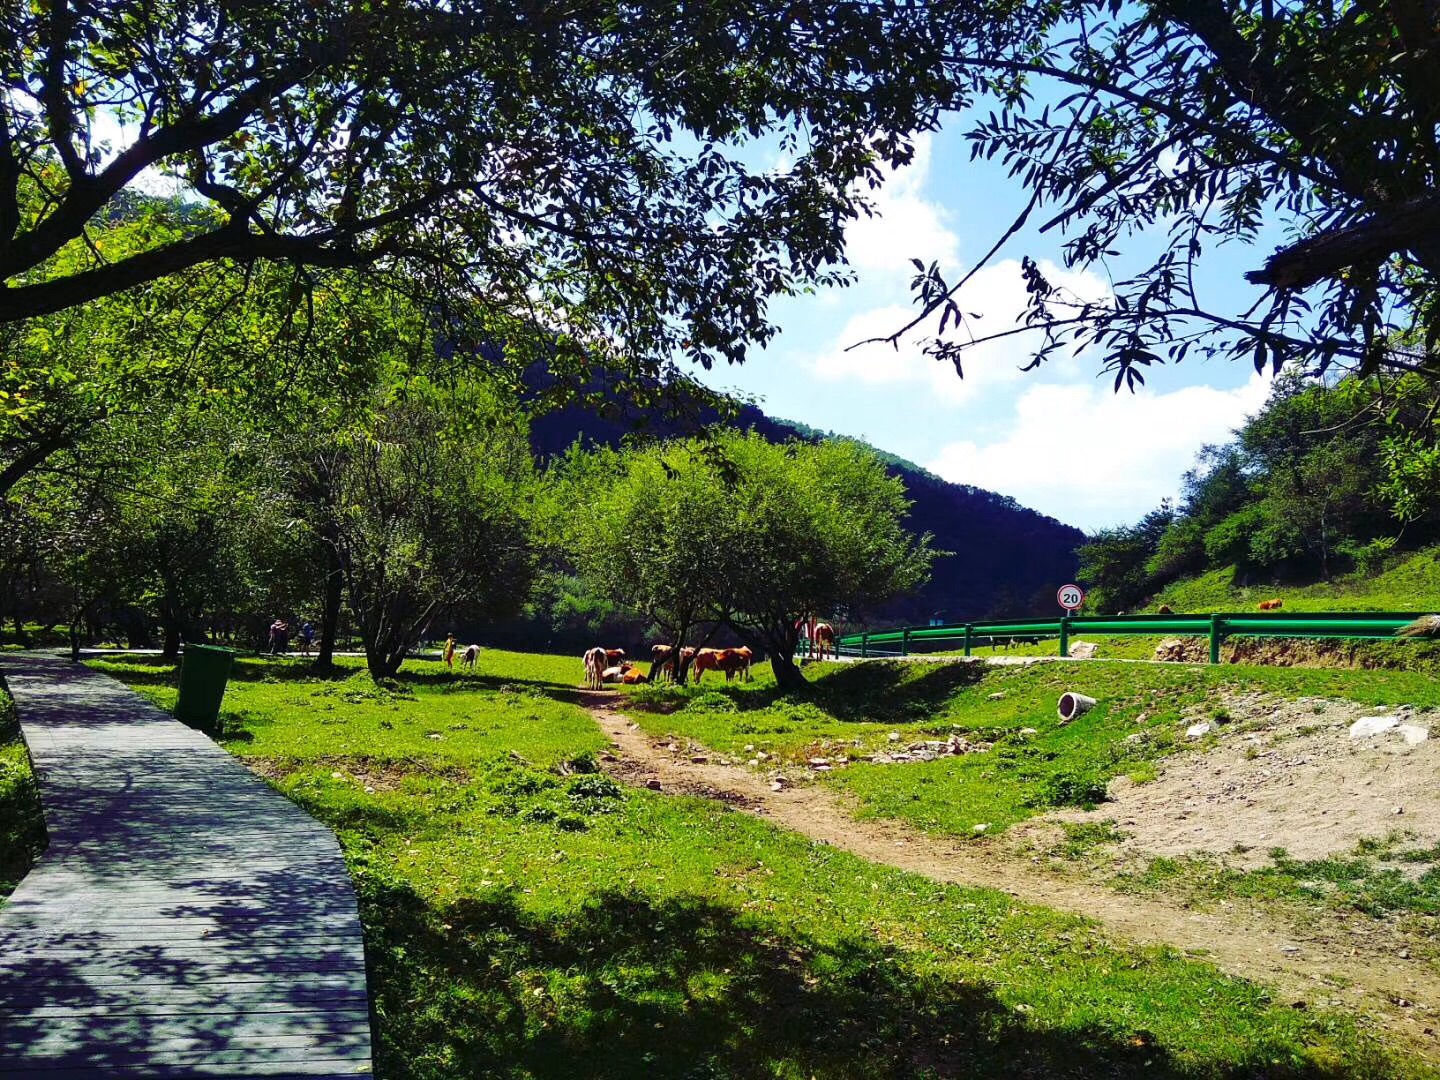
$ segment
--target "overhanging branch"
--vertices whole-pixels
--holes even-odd
[[[1410,199],[1354,224],[1324,232],[1279,250],[1267,260],[1263,268],[1244,274],[1249,282],[1283,290],[1303,289],[1353,266],[1377,264],[1397,252],[1440,244],[1440,196],[1428,194]]]
[[[16,322],[29,317],[50,314],[127,289],[208,262],[228,258],[247,263],[258,259],[287,260],[313,266],[345,268],[364,266],[387,253],[376,250],[361,251],[351,247],[330,244],[321,239],[257,234],[233,225],[109,264],[52,281],[11,288],[0,288],[0,323]]]

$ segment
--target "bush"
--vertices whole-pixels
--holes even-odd
[[[622,797],[623,791],[619,785],[607,776],[600,774],[578,776],[568,784],[568,791],[572,798],[614,799]]]
[[[1108,797],[1106,780],[1093,773],[1065,771],[1055,773],[1046,778],[1039,790],[1027,803],[1034,807],[1055,808],[1069,806],[1089,806],[1106,801]]]
[[[595,756],[592,752],[586,751],[565,761],[561,772],[584,774],[597,774],[600,770],[599,763]]]
[[[694,710],[702,710],[714,712],[726,712],[733,713],[739,711],[739,707],[731,697],[721,692],[711,691],[700,695],[691,701],[688,708]]]
[[[1395,537],[1380,537],[1366,544],[1347,541],[1337,546],[1339,553],[1351,560],[1356,571],[1363,576],[1373,576],[1382,572],[1388,559],[1394,552],[1397,542]]]
[[[1228,564],[1246,565],[1252,561],[1251,547],[1253,538],[1266,524],[1266,518],[1259,506],[1252,505],[1228,516],[1205,533],[1204,544],[1206,556],[1212,566],[1222,566]]]

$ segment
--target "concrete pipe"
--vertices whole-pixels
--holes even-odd
[[[1091,697],[1071,691],[1067,691],[1060,697],[1057,707],[1057,712],[1062,724],[1067,723],[1084,714],[1096,705],[1097,701]]]

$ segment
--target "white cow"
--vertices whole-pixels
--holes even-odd
[[[583,657],[585,672],[585,684],[588,688],[599,689],[603,687],[603,675],[608,665],[608,660],[605,648],[597,646],[586,651]]]

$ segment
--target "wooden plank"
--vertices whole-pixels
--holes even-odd
[[[371,1046],[363,942],[352,885],[335,836],[202,735],[183,726],[109,678],[62,661],[27,654],[0,655],[0,671],[15,701],[37,777],[50,840],[46,854],[0,911],[0,1078],[259,1076],[352,1077],[371,1071]]]

